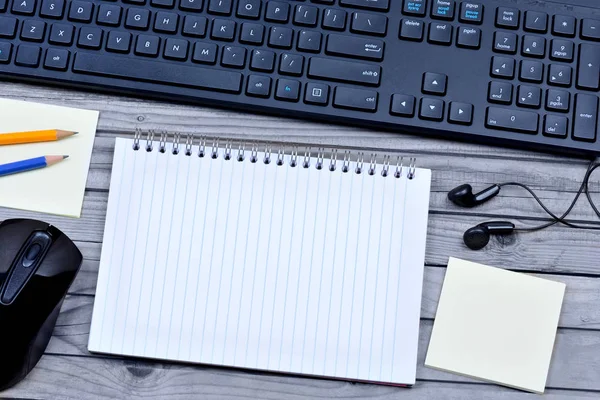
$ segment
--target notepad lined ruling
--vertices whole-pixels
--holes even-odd
[[[396,177],[395,158],[390,166],[365,162],[360,175],[355,170],[360,164],[355,153],[343,160],[298,155],[296,167],[289,166],[297,155],[273,151],[268,164],[263,161],[270,152],[244,151],[245,159],[238,162],[238,150],[206,148],[205,157],[198,156],[201,147],[189,145],[177,155],[171,150],[178,145],[149,142],[152,151],[146,151],[144,141],[117,138],[115,150],[102,252],[88,350],[95,352],[393,384],[414,384],[415,376],[431,171],[417,168],[409,180],[406,166],[398,169],[402,176]],[[157,149],[166,146],[164,154]]]

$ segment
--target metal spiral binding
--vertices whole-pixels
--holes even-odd
[[[367,174],[373,176],[377,174],[378,165],[381,165],[381,177],[393,176],[395,178],[400,178],[404,175],[410,180],[416,177],[416,158],[411,156],[405,166],[403,157],[397,156],[396,161],[396,166],[392,173],[390,169],[391,155],[384,155],[382,162],[377,162],[377,153],[371,153],[368,162]],[[355,163],[354,173],[359,174],[363,173],[365,166],[365,153],[361,151],[357,152],[354,163],[351,151],[345,150],[342,158],[341,173],[349,173],[350,165]],[[158,140],[158,152],[166,153],[168,143],[172,144],[170,153],[174,155],[179,154],[181,145],[181,133],[174,133],[170,141],[168,131],[162,131]],[[219,138],[215,137],[212,141],[209,155],[213,159],[218,159],[221,152],[224,160],[232,160],[234,141],[228,139],[224,145],[219,145]],[[264,156],[262,160],[264,164],[270,164],[273,160],[278,167],[285,164],[286,151],[282,148],[277,149],[277,156],[273,159],[273,149],[271,144],[267,143],[264,148]],[[322,170],[325,165],[326,152],[324,147],[317,147],[315,162],[315,169]],[[154,151],[155,136],[157,135],[155,130],[147,130],[145,149],[148,153]],[[184,146],[184,155],[193,156],[194,140],[194,134],[186,134]],[[337,171],[339,149],[331,149],[328,168],[330,172]],[[198,145],[196,156],[205,158],[207,150],[207,136],[201,136]],[[306,169],[311,167],[313,149],[309,146],[305,148],[304,153],[302,167]],[[135,128],[132,149],[137,151],[141,148],[140,144],[143,136],[142,128]],[[234,159],[240,162],[245,161],[246,143],[241,141],[237,146],[237,154]],[[298,147],[294,146],[289,154],[289,167],[298,167]],[[251,147],[250,162],[254,163],[258,162],[259,144],[255,142]]]

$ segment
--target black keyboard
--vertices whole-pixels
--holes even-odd
[[[0,0],[0,78],[64,85],[291,116],[516,147],[583,154],[600,154],[599,126],[600,52],[600,0],[511,1],[393,0],[318,0],[304,1],[260,0]]]

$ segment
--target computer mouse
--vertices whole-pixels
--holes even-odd
[[[0,223],[0,391],[14,385],[24,378],[35,366],[44,352],[50,339],[64,298],[82,263],[82,254],[73,242],[56,227],[40,221],[25,219],[11,219]]]

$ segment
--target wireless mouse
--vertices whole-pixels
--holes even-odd
[[[0,391],[14,385],[24,378],[35,366],[44,352],[50,339],[64,298],[82,263],[82,255],[73,242],[56,227],[40,221],[24,219],[13,219],[0,222]]]

